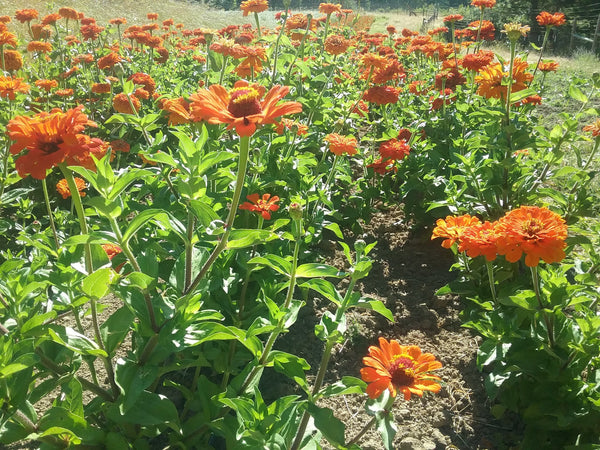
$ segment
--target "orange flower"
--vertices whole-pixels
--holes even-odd
[[[464,68],[468,70],[476,71],[480,70],[491,63],[494,57],[494,52],[487,50],[480,50],[476,53],[470,54],[464,56],[461,63]]]
[[[387,58],[374,53],[365,53],[361,58],[361,64],[369,69],[373,67],[374,68],[384,69],[388,62]]]
[[[548,61],[546,62],[540,62],[538,65],[538,69],[542,72],[556,72],[560,64],[554,61]]]
[[[34,19],[37,19],[39,15],[38,11],[34,9],[24,9],[20,10],[15,11],[15,17],[18,21],[22,23],[29,22]]]
[[[398,102],[399,90],[391,86],[373,86],[366,91],[363,95],[363,99],[371,103],[374,103],[382,105],[396,103]]]
[[[150,20],[157,20],[158,18],[158,13],[147,13],[147,19]]]
[[[340,156],[344,154],[353,155],[357,153],[357,141],[355,137],[351,136],[343,136],[335,133],[331,133],[325,136],[324,140],[328,142],[330,151],[336,156]]]
[[[143,86],[143,89],[151,95],[154,93],[156,87],[156,83],[150,75],[140,72],[138,72],[131,75],[127,78],[128,81],[132,81],[137,85]]]
[[[57,192],[65,199],[71,196],[71,192],[68,185],[67,180],[63,178],[57,183],[56,188]],[[83,197],[87,194],[83,191],[87,187],[85,182],[82,178],[76,177],[74,179],[76,185],[79,192],[80,197]]]
[[[68,19],[74,20],[78,20],[79,18],[79,14],[75,9],[68,7],[63,7],[59,8],[58,13],[61,17]]]
[[[459,14],[451,14],[453,15],[449,15],[443,18],[443,22],[448,23],[452,23],[458,21],[460,21],[464,19],[464,16],[463,16]]]
[[[387,159],[382,157],[367,165],[368,168],[373,168],[374,172],[384,176],[387,173],[392,171],[397,172],[398,168],[395,165],[395,160]]]
[[[116,64],[123,60],[121,56],[118,53],[114,52],[109,53],[109,54],[98,59],[97,66],[98,64],[99,69],[107,69],[111,68]]]
[[[296,135],[301,136],[307,134],[308,130],[308,126],[292,120],[286,118],[282,118],[281,121],[276,124],[275,131],[278,134],[282,135],[285,129],[292,131],[296,128]]]
[[[589,125],[584,126],[581,131],[587,132],[591,132],[593,137],[597,137],[600,136],[600,119],[595,119],[597,120],[593,123]]]
[[[474,258],[481,255],[484,255],[487,261],[493,261],[497,255],[497,247],[496,243],[497,239],[497,235],[494,223],[486,221],[465,228],[460,235],[460,244],[458,248],[459,251],[465,251],[469,257]]]
[[[546,26],[550,27],[555,26],[559,26],[565,24],[566,21],[565,14],[561,12],[553,13],[554,14],[544,11],[536,16],[537,21],[540,26]]]
[[[289,87],[277,85],[271,88],[269,92],[264,96],[265,88],[256,84],[250,84],[244,80],[240,80],[235,83],[234,88],[228,91],[222,85],[211,85],[208,90],[201,90],[190,96],[191,105],[190,105],[192,121],[205,120],[212,124],[227,123],[227,129],[235,129],[240,136],[251,136],[256,131],[257,125],[274,124],[275,118],[285,115],[301,112],[303,106],[297,102],[285,102],[277,104],[289,91]]]
[[[109,23],[115,25],[123,25],[127,23],[127,22],[126,18],[112,18],[114,19],[109,19]]]
[[[346,52],[350,44],[350,41],[342,36],[334,34],[327,37],[324,43],[324,48],[326,52],[332,55],[338,55]]]
[[[271,197],[271,194],[265,193],[261,199],[258,193],[254,193],[249,195],[246,197],[249,202],[245,202],[239,206],[239,209],[252,211],[260,214],[266,220],[270,220],[271,216],[270,211],[276,211],[280,208],[276,203],[280,200],[278,196]]]
[[[322,2],[319,6],[319,12],[323,14],[330,15],[334,13],[337,13],[341,14],[341,4],[323,3]]]
[[[505,99],[507,92],[507,85],[502,82],[504,78],[509,76],[508,72],[504,70],[503,66],[499,63],[495,63],[482,68],[479,73],[475,78],[475,82],[480,84],[476,93],[487,98],[498,98]],[[533,78],[532,74],[525,71],[528,67],[527,61],[522,61],[516,57],[513,64],[513,82],[511,92],[517,92],[526,88],[529,82]]]
[[[33,52],[48,53],[52,51],[52,46],[49,42],[37,41],[32,41],[28,43],[27,48],[28,52]]]
[[[117,139],[110,142],[110,147],[111,145],[112,150],[125,153],[130,151],[130,144],[125,141],[121,139]]]
[[[16,96],[16,93],[25,93],[29,92],[30,86],[26,83],[23,82],[23,78],[8,77],[0,76],[0,97],[8,98],[10,101],[15,100]]]
[[[432,240],[439,237],[446,238],[442,243],[442,247],[450,249],[455,242],[461,242],[460,240],[463,233],[467,228],[478,225],[482,222],[477,217],[473,217],[468,214],[460,216],[447,216],[446,219],[438,219],[431,238]]]
[[[35,85],[39,88],[44,90],[48,92],[52,89],[58,87],[58,81],[56,80],[41,79],[35,81]]]
[[[113,107],[117,112],[125,114],[135,114],[141,107],[140,100],[136,96],[132,95],[128,97],[125,93],[119,93],[113,97]]]
[[[101,244],[101,246],[107,254],[107,255],[110,261],[111,260],[117,255],[122,252],[122,250],[118,245],[114,244]]]
[[[379,151],[380,155],[385,158],[392,160],[401,160],[405,158],[410,152],[410,147],[404,139],[391,139],[380,144]]]
[[[52,14],[47,15],[42,19],[41,23],[43,26],[47,25],[51,25],[55,24],[58,20],[60,20],[62,16],[58,13],[54,13]]]
[[[560,262],[565,256],[564,249],[566,247],[567,227],[563,218],[546,208],[533,206],[523,206],[509,212],[499,220],[496,227],[498,254],[505,255],[507,262],[517,262],[525,252],[525,264],[530,267],[536,267],[541,259],[548,263]]]
[[[243,16],[246,17],[250,13],[259,13],[267,10],[269,5],[267,0],[246,0],[241,3],[240,8],[243,12]]]
[[[45,179],[47,170],[63,162],[74,165],[83,165],[89,168],[94,168],[90,153],[100,157],[107,145],[99,139],[80,134],[86,126],[96,126],[82,111],[82,105],[64,112],[56,109],[50,113],[42,112],[32,117],[18,116],[10,120],[7,126],[7,133],[10,138],[15,141],[10,148],[10,152],[14,155],[27,151],[18,158],[15,163],[19,176],[24,177],[29,174],[36,179]]]
[[[55,95],[62,97],[68,97],[73,95],[74,94],[74,90],[70,88],[66,88],[68,89],[62,89],[55,91]]]
[[[91,92],[97,94],[106,94],[111,92],[111,87],[110,83],[93,83],[91,88]]]
[[[162,102],[161,109],[169,113],[168,120],[168,124],[169,126],[182,124],[189,123],[191,119],[190,112],[190,104],[182,97],[172,99],[167,99]]]
[[[437,361],[431,353],[423,353],[418,346],[402,346],[395,339],[388,342],[385,338],[379,337],[379,346],[370,346],[368,350],[370,355],[363,358],[363,363],[366,367],[361,369],[361,379],[369,384],[365,390],[371,399],[376,399],[387,389],[392,397],[396,396],[398,391],[403,392],[405,400],[410,400],[412,394],[422,397],[424,390],[436,393],[441,390],[440,377],[429,373],[442,367],[441,362]]]
[[[492,8],[496,5],[496,0],[472,0],[471,3],[472,6],[478,7],[483,9],[484,8]]]
[[[10,32],[6,31],[0,31],[0,47],[4,45],[7,45],[12,47],[15,48],[17,47],[17,36],[14,34]]]

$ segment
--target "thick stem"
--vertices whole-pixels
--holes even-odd
[[[90,304],[91,313],[93,326],[95,337],[96,342],[100,348],[106,352],[106,348],[102,339],[98,320],[96,299],[92,297]],[[103,363],[107,372],[107,376],[112,389],[114,398],[115,398],[119,395],[120,391],[115,381],[114,369],[112,363],[111,358],[107,351],[107,357],[102,358]]]
[[[538,274],[537,266],[529,268],[531,269],[531,271],[534,290],[540,311],[543,317],[547,330],[548,337],[550,346],[554,347],[555,343],[554,339],[554,335],[552,319],[548,317],[547,313],[544,311],[545,307],[542,301],[540,289],[539,275]]]
[[[488,275],[488,279],[493,300],[496,302],[497,296],[496,298],[496,293],[494,276],[493,267],[491,263],[491,262],[486,260],[486,266]]]
[[[261,37],[261,31],[259,19],[259,16],[257,12],[254,12],[255,19],[257,28],[257,35],[260,40]]]
[[[250,136],[242,136],[240,139],[240,153],[238,163],[238,170],[234,192],[228,216],[225,225],[225,231],[217,245],[193,281],[188,288],[184,290],[183,294],[185,295],[192,291],[196,287],[220,254],[226,247],[227,243],[238,207],[245,178],[248,160]]]
[[[278,36],[276,40],[273,59],[273,67],[272,72],[271,85],[274,85],[277,69],[277,63],[279,50],[280,40],[284,32],[286,23],[287,22],[288,14],[286,10],[283,14],[283,22],[280,29]]]
[[[191,210],[188,210],[187,231],[187,241],[185,244],[185,273],[184,290],[187,290],[192,281],[192,273],[193,251],[193,243],[194,231],[196,222],[195,217]]]
[[[533,73],[532,78],[529,84],[530,86],[533,81],[537,72],[540,63],[542,58],[543,53],[547,43],[551,26],[547,26],[546,29],[543,40],[542,47],[541,47],[539,56]]]

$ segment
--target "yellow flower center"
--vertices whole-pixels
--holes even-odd
[[[238,87],[240,88],[235,88],[230,91],[230,100],[228,106],[228,110],[234,117],[238,118],[260,113],[263,111],[259,101],[260,94],[257,90],[251,87]]]
[[[415,367],[414,360],[409,354],[402,354],[398,355],[393,355],[390,365],[388,369],[390,373],[392,383],[396,386],[409,386],[413,384],[415,377]]]

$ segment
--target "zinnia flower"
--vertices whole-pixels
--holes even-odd
[[[357,141],[355,137],[351,136],[343,136],[335,133],[331,133],[325,136],[324,140],[328,142],[330,151],[336,156],[340,156],[344,154],[353,155],[357,153]]]
[[[280,208],[276,203],[280,200],[278,196],[271,197],[271,194],[265,193],[261,199],[258,193],[254,193],[249,195],[246,197],[249,202],[245,202],[239,206],[239,209],[247,210],[259,213],[265,220],[270,220],[271,216],[270,211],[276,211]]]
[[[337,13],[341,14],[341,4],[323,3],[322,2],[319,6],[319,12],[323,14],[330,15],[334,13]]]
[[[119,93],[113,97],[113,107],[117,112],[125,114],[135,114],[141,107],[141,102],[137,97],[133,95],[129,96],[124,93]]]
[[[80,134],[88,126],[96,126],[82,111],[83,105],[65,112],[55,109],[51,113],[41,112],[32,117],[18,116],[9,121],[7,128],[8,135],[14,142],[10,148],[10,152],[14,155],[27,151],[16,160],[15,166],[20,177],[24,177],[29,174],[36,179],[45,179],[47,170],[63,162],[74,165],[82,165],[89,168],[94,168],[90,153],[100,158],[106,149],[106,144],[99,139]]]
[[[432,240],[439,237],[446,238],[442,243],[442,247],[450,249],[455,242],[459,242],[463,233],[466,228],[478,225],[482,222],[477,217],[473,217],[468,214],[460,216],[447,216],[446,219],[438,219],[431,238]]]
[[[436,393],[441,390],[440,377],[429,373],[442,367],[441,362],[437,361],[431,353],[423,353],[418,346],[402,346],[395,339],[388,342],[385,338],[379,337],[379,346],[370,346],[368,350],[370,355],[363,358],[363,363],[366,367],[361,369],[361,378],[368,383],[366,392],[371,399],[376,399],[387,389],[392,397],[396,396],[398,391],[403,392],[405,400],[410,400],[412,394],[422,397],[424,390]]]
[[[399,140],[395,138],[384,142],[380,144],[379,151],[380,155],[385,158],[392,160],[401,160],[405,158],[410,152],[410,147],[404,139]]]
[[[243,12],[243,16],[246,17],[250,13],[259,13],[267,10],[269,5],[267,0],[246,0],[241,3],[240,8]]]
[[[335,34],[327,37],[324,43],[324,48],[326,52],[332,55],[338,55],[346,52],[350,44],[349,40],[340,35]]]
[[[519,260],[525,252],[525,264],[530,267],[536,267],[540,259],[548,263],[560,262],[565,256],[564,248],[566,247],[567,227],[563,218],[546,208],[533,206],[523,206],[509,212],[499,220],[496,227],[498,254],[505,255],[506,260],[513,263]]]
[[[56,188],[57,192],[65,199],[71,196],[71,192],[69,188],[67,180],[63,178],[57,183]],[[76,177],[74,179],[76,185],[79,192],[80,197],[83,197],[87,194],[83,191],[87,187],[85,182],[82,178]]]
[[[443,18],[443,22],[446,23],[452,23],[454,22],[463,20],[464,18],[465,17],[460,14],[452,14]]]
[[[471,3],[472,6],[478,7],[483,9],[484,8],[492,8],[496,5],[496,0],[472,0]]]
[[[496,246],[497,236],[495,224],[485,220],[485,222],[477,224],[464,228],[460,236],[460,244],[458,248],[459,251],[464,251],[469,257],[474,258],[481,255],[484,255],[487,261],[493,261],[497,256],[497,244]]]
[[[284,129],[291,131],[296,130],[296,135],[301,136],[307,134],[308,130],[308,126],[287,118],[282,118],[280,122],[278,122],[275,128],[275,132],[280,135],[284,133]]]
[[[160,108],[165,111],[169,113],[168,120],[168,124],[169,126],[182,124],[189,123],[191,118],[190,113],[190,104],[182,97],[172,99],[167,99],[162,102]]]
[[[23,9],[21,10],[17,10],[15,13],[15,17],[18,21],[22,23],[29,22],[34,19],[36,19],[39,17],[39,13],[37,10],[33,9]]]
[[[397,103],[399,96],[399,90],[391,86],[373,86],[366,91],[363,95],[363,99],[371,103],[375,103],[381,105]]]
[[[537,21],[540,26],[546,26],[550,27],[555,26],[559,26],[565,24],[566,21],[565,14],[561,12],[553,13],[554,14],[544,11],[536,16]]]
[[[548,61],[546,62],[540,62],[538,65],[538,69],[542,72],[556,72],[559,66],[559,63],[554,61]]]
[[[227,129],[235,129],[240,136],[251,136],[255,132],[258,125],[273,124],[276,118],[285,115],[301,112],[303,106],[297,102],[288,102],[278,103],[289,91],[290,87],[277,85],[271,88],[269,92],[264,96],[265,88],[256,84],[250,84],[244,80],[240,80],[235,83],[234,88],[228,91],[222,85],[211,85],[208,90],[199,91],[189,97],[191,103],[190,107],[192,120],[196,121],[205,120],[212,124],[227,123]]]
[[[600,119],[595,119],[597,120],[593,123],[589,125],[584,126],[581,131],[587,132],[591,132],[592,136],[596,137],[600,136]]]
[[[10,101],[15,100],[17,93],[28,93],[30,88],[29,84],[23,82],[23,78],[8,77],[0,76],[0,97],[8,98]]]
[[[79,14],[75,9],[68,7],[62,7],[58,9],[58,14],[64,18],[74,20],[78,20],[79,18]]]

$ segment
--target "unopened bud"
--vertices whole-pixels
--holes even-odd
[[[303,216],[303,208],[301,204],[296,202],[292,202],[288,207],[288,211],[290,215],[290,217],[294,220],[301,220]]]

